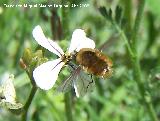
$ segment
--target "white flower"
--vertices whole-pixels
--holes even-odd
[[[44,63],[36,68],[35,69],[33,72],[33,76],[37,86],[41,88],[41,89],[48,90],[52,88],[56,81],[58,77],[58,75],[61,69],[65,64],[66,63],[62,61],[62,56],[64,55],[64,51],[61,48],[57,43],[53,41],[48,38],[46,38],[40,26],[39,25],[34,28],[32,33],[33,35],[33,36],[38,43],[38,44],[47,49],[51,52],[59,56],[59,58],[48,62]],[[94,49],[95,48],[95,44],[94,41],[86,37],[84,30],[80,29],[75,29],[72,35],[70,46],[67,53],[72,54],[72,52],[77,51],[77,52],[82,48],[90,48]]]
[[[1,107],[5,107],[11,109],[18,109],[23,107],[24,106],[20,103],[16,102],[16,93],[13,83],[14,75],[12,74],[5,73],[7,74],[4,74],[2,81],[1,79],[0,88],[0,105]]]

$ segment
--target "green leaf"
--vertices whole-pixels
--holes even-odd
[[[110,8],[107,12],[107,9],[104,7],[100,7],[99,10],[102,15],[109,21],[111,22],[112,20],[112,10]]]
[[[122,8],[119,6],[117,6],[115,12],[115,20],[117,23],[118,25],[121,21],[122,17]]]

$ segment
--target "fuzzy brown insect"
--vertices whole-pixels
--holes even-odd
[[[112,73],[112,61],[108,58],[109,57],[103,54],[103,53],[96,49],[86,48],[81,49],[77,54],[76,57],[76,61],[84,70],[90,74],[91,74],[104,78],[109,77]]]

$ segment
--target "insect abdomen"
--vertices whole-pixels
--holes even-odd
[[[110,68],[112,65],[112,63],[109,58],[99,51],[95,49],[85,48],[82,49],[77,53],[76,60],[78,64],[82,66],[84,70],[91,74],[93,74],[97,76],[105,77],[109,76],[111,72]]]

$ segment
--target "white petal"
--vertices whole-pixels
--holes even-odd
[[[5,101],[8,102],[14,103],[15,102],[16,94],[15,89],[13,83],[14,75],[8,75],[8,79],[4,80],[2,86],[3,96],[5,96]]]
[[[85,30],[79,29],[77,29],[73,32],[71,42],[68,52],[70,53],[74,51],[78,51],[77,52],[82,48],[95,48],[95,44],[94,41],[86,37],[86,35],[84,31]]]
[[[42,88],[40,89],[48,90],[52,88],[56,81],[58,77],[58,75],[61,69],[65,63],[60,61],[62,60],[60,58],[52,61],[49,61],[45,63],[44,63],[36,68],[33,72],[33,76],[38,87]]]
[[[77,86],[75,85],[77,84],[74,84],[74,88],[76,96],[79,97],[80,97]]]
[[[80,49],[85,48],[89,48],[94,49],[95,47],[95,42],[91,39],[86,37],[84,41],[85,42],[83,42],[77,47],[76,51],[78,52]]]
[[[46,38],[43,32],[41,27],[39,25],[35,27],[32,32],[33,36],[38,43],[38,44],[47,49],[53,53],[59,56],[60,57],[62,57],[60,56],[64,54],[64,53],[60,46],[55,42],[51,40]]]

